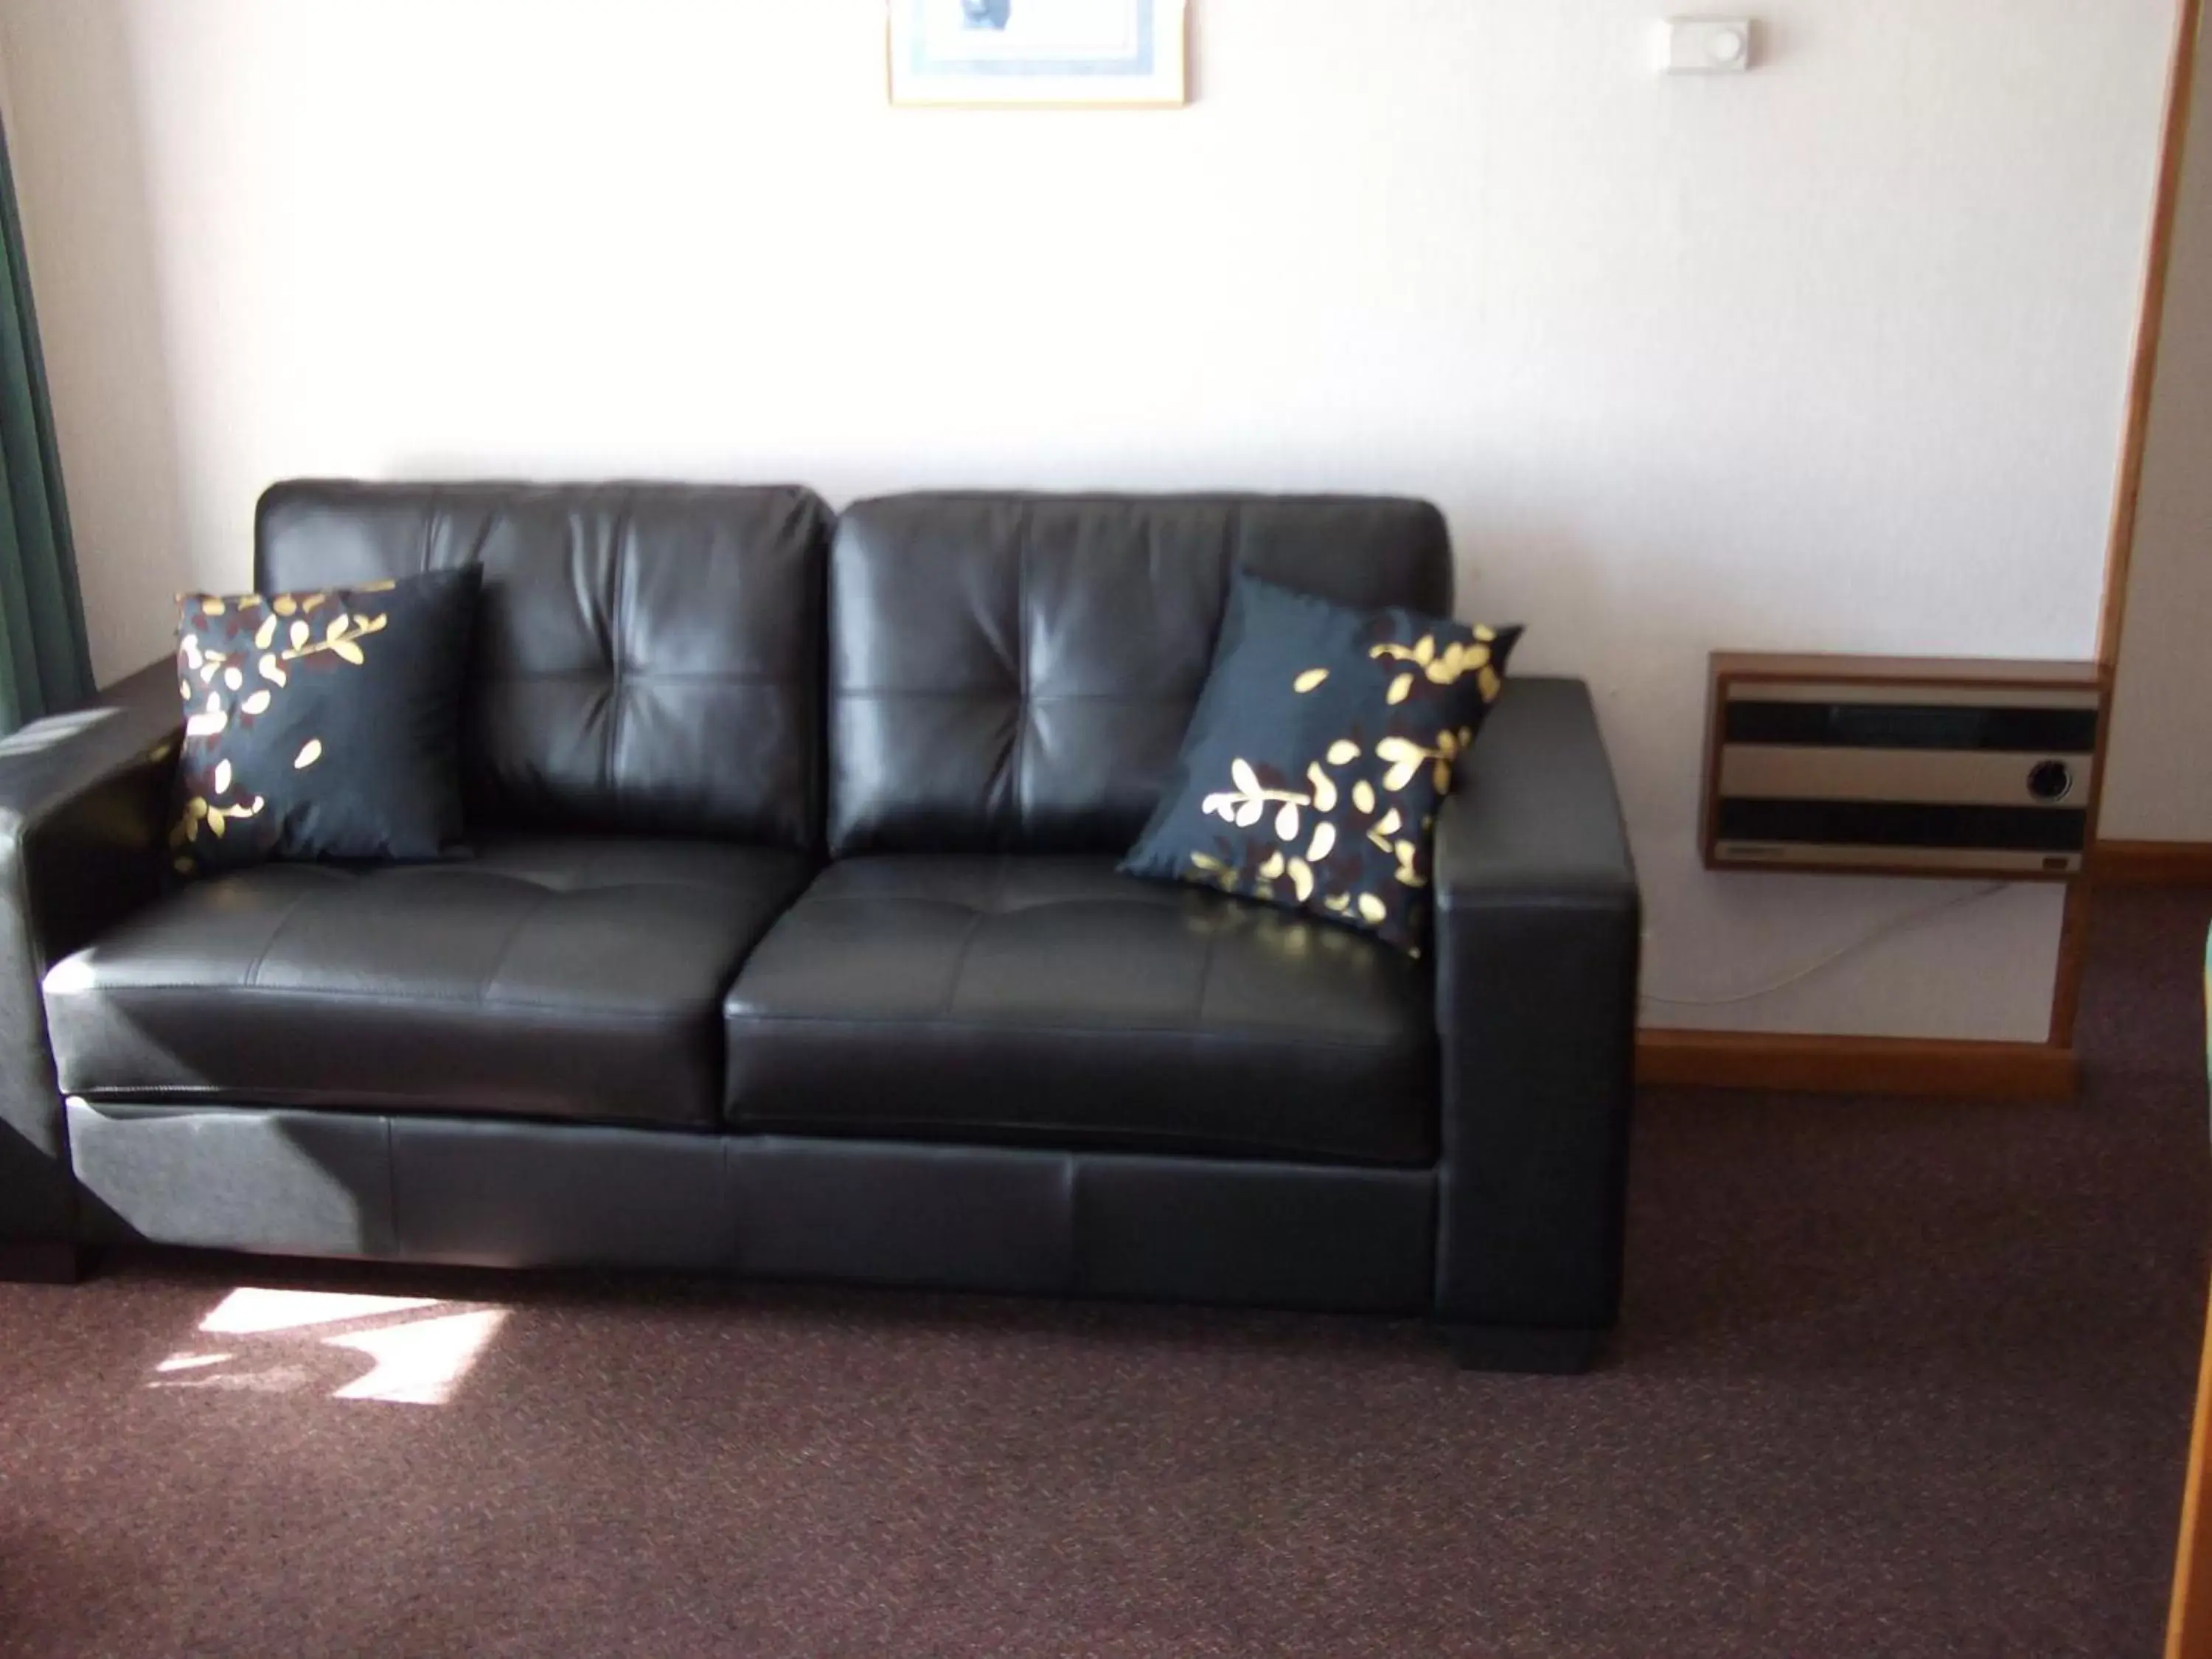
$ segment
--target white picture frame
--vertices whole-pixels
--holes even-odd
[[[889,0],[888,92],[891,104],[902,106],[1174,108],[1187,103],[1187,0]]]

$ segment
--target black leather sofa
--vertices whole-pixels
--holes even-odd
[[[623,1266],[1012,1291],[1425,1314],[1451,1330],[1468,1362],[1522,1370],[1577,1368],[1617,1312],[1639,924],[1638,892],[1592,703],[1577,682],[1512,680],[1437,827],[1437,948],[1416,962],[1326,923],[1114,872],[1154,802],[1205,674],[1233,565],[1348,602],[1451,608],[1453,566],[1440,514],[1395,499],[927,495],[863,501],[841,516],[800,488],[297,483],[272,488],[258,513],[255,579],[264,591],[343,584],[473,561],[485,568],[465,744],[472,859],[366,871],[286,864],[173,887],[162,840],[178,721],[173,670],[157,665],[84,713],[40,723],[0,744],[0,1267],[15,1277],[73,1277],[86,1248],[114,1241],[449,1264]]]

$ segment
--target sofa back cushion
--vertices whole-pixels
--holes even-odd
[[[257,521],[255,585],[264,592],[327,587],[474,563],[483,569],[466,702],[461,765],[471,823],[544,829],[631,830],[811,849],[820,842],[823,589],[831,514],[806,489],[666,485],[392,484],[299,480],[273,486],[262,499]]]
[[[1210,666],[1232,570],[1240,565],[1279,583],[1367,609],[1395,605],[1447,615],[1452,605],[1452,562],[1443,515],[1427,502],[1391,497],[1150,496],[939,494],[889,497],[855,503],[840,521],[830,563],[829,841],[833,854],[903,851],[1124,852],[1155,806]]]

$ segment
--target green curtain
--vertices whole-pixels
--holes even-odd
[[[0,733],[88,699],[94,690],[81,599],[18,213],[4,137],[0,137]]]

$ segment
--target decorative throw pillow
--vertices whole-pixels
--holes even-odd
[[[1417,955],[1428,924],[1431,835],[1438,803],[1452,787],[1454,763],[1474,741],[1521,630],[1465,625],[1398,608],[1364,613],[1238,573],[1214,659],[1162,803],[1121,868],[1133,875],[1184,880],[1310,911],[1369,931]]]
[[[433,860],[448,852],[464,830],[456,748],[464,669],[481,571],[473,567],[324,592],[184,597],[177,665],[186,716],[171,845],[178,872],[188,875],[240,867],[268,859]]]

